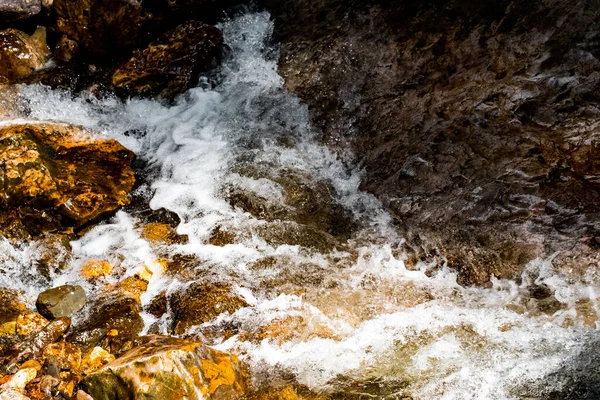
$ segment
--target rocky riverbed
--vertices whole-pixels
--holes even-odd
[[[599,305],[597,148],[598,102],[598,4],[589,1],[479,2],[460,1],[263,1],[247,5],[238,1],[8,0],[0,9],[0,399],[292,399],[455,399],[478,398],[593,399],[600,395],[598,336]]]

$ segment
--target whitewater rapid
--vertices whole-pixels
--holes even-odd
[[[248,341],[240,334],[215,339],[215,347],[238,354],[251,366],[256,385],[290,376],[315,391],[344,394],[349,398],[480,399],[543,398],[569,385],[569,372],[598,336],[600,278],[594,272],[582,277],[560,276],[551,259],[533,261],[519,282],[493,280],[492,288],[465,288],[458,285],[453,271],[422,263],[407,269],[402,248],[403,240],[394,227],[390,217],[376,198],[359,190],[361,172],[349,154],[336,154],[320,143],[318,132],[311,126],[307,107],[284,89],[284,82],[277,70],[277,47],[271,40],[273,25],[267,13],[249,13],[220,24],[230,52],[217,74],[202,78],[198,87],[185,93],[172,106],[153,100],[77,97],[37,85],[22,86],[19,92],[29,119],[61,121],[90,127],[99,137],[114,138],[136,153],[145,166],[145,179],[134,195],[147,198],[152,209],[166,208],[181,218],[177,233],[188,237],[187,243],[157,246],[142,237],[139,218],[124,210],[71,243],[72,256],[64,255],[68,267],[46,279],[39,277],[32,267],[41,254],[40,244],[14,246],[5,241],[0,242],[2,285],[22,290],[33,300],[40,290],[65,283],[80,283],[90,295],[99,289],[80,275],[81,268],[87,261],[102,259],[119,266],[119,272],[108,278],[108,284],[133,275],[144,264],[154,272],[141,302],[145,305],[164,289],[168,294],[189,283],[189,278],[163,274],[157,260],[167,254],[192,255],[199,261],[191,267],[200,280],[210,276],[229,283],[250,306],[188,330],[187,335],[199,337],[206,328],[223,329],[236,325],[242,333],[255,331],[287,318],[301,318],[294,332]],[[337,206],[350,212],[358,227],[342,247],[326,253],[294,244],[271,245],[257,232],[266,222],[230,204],[224,194],[231,187],[253,193],[277,205],[285,201],[282,186],[268,177],[252,177],[239,173],[246,165],[258,165],[328,183],[334,189]],[[544,312],[529,292],[531,285],[546,285],[560,305],[553,313]],[[219,247],[207,243],[212,231],[219,226],[245,233],[232,244]],[[165,334],[170,323],[168,314],[160,320],[144,313],[147,332],[153,325]],[[282,260],[265,269],[251,267],[269,257]],[[313,283],[310,271],[322,277]]]

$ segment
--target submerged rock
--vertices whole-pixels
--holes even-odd
[[[42,0],[3,0],[0,4],[0,23],[11,22],[26,19],[39,14],[42,8]]]
[[[41,292],[36,301],[36,306],[39,312],[47,318],[52,319],[63,317],[69,317],[82,308],[86,303],[87,298],[84,289],[80,286],[64,285]]]
[[[166,33],[143,50],[135,50],[130,60],[118,68],[113,75],[112,82],[117,92],[125,96],[158,96],[171,99],[196,85],[200,73],[218,56],[222,42],[222,34],[218,28],[195,21],[189,21]]]
[[[594,5],[585,1],[537,1],[515,3],[509,0],[474,2],[460,1],[357,1],[264,0],[274,17],[277,37],[282,43],[280,69],[288,88],[309,105],[314,119],[331,145],[352,147],[366,171],[363,188],[377,195],[389,209],[406,237],[411,251],[454,256],[447,263],[458,270],[460,284],[486,284],[494,276],[506,279],[520,275],[523,266],[536,257],[545,258],[557,251],[562,251],[560,262],[576,267],[598,263],[596,240],[591,239],[599,236],[599,197],[600,156],[597,152],[600,94],[598,19],[587,10]]]
[[[213,399],[243,399],[248,384],[243,366],[236,356],[214,350],[200,343],[164,336],[151,336],[144,339],[142,344],[85,378],[83,383],[90,395],[96,400],[116,400],[125,398],[136,400],[178,400],[182,399],[197,400],[206,398]]]
[[[34,34],[30,36],[23,32],[12,28],[0,31],[0,84],[13,83],[17,83],[30,75],[37,69],[42,68],[49,59],[50,51],[46,43],[46,29],[42,27],[36,30]]]
[[[233,293],[232,288],[229,284],[206,282],[193,282],[188,286],[170,295],[169,300],[170,308],[173,314],[173,332],[176,334],[183,334],[189,327],[211,321],[222,313],[233,313],[239,309],[248,306],[247,302],[237,294]]]
[[[23,237],[29,234],[35,235],[45,232],[71,229],[95,221],[128,203],[127,195],[134,183],[134,174],[131,167],[134,155],[114,140],[93,140],[91,132],[77,126],[47,122],[39,123],[35,122],[0,126],[0,183],[0,233],[10,237]]]

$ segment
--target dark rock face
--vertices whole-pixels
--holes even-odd
[[[75,228],[94,221],[128,203],[127,195],[134,183],[134,174],[131,168],[134,154],[113,140],[93,140],[89,132],[82,128],[65,124],[47,123],[23,123],[0,127],[0,231],[7,237],[25,237],[29,234],[35,235],[45,232]]]
[[[124,49],[142,46],[148,43],[160,25],[162,16],[151,9],[142,6],[141,0],[55,0],[53,5],[56,16],[56,29],[60,32],[67,35],[92,52],[103,53],[118,53]]]
[[[0,4],[0,23],[11,22],[25,19],[37,15],[42,9],[42,0],[3,0]]]
[[[148,96],[159,95],[164,98],[172,98],[196,85],[200,73],[218,55],[222,41],[222,33],[215,27],[195,21],[189,21],[166,33],[143,50],[136,50],[128,61],[117,69],[113,75],[112,82],[117,92],[124,95],[137,96]]]
[[[600,162],[598,127],[600,120],[600,52],[598,10],[600,4],[597,0],[569,2],[563,0],[523,2],[495,1],[405,1],[296,0],[291,2],[265,1],[275,18],[277,37],[282,43],[280,66],[288,88],[310,105],[314,118],[332,146],[350,144],[367,170],[363,188],[376,194],[392,212],[417,256],[431,254],[432,249],[453,257],[447,260],[458,271],[461,284],[485,284],[492,276],[513,278],[527,261],[562,251],[556,261],[580,268],[598,261]]]

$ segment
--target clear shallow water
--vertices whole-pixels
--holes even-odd
[[[38,86],[21,87],[21,94],[30,111],[27,118],[68,122],[92,128],[99,137],[116,138],[146,163],[147,181],[136,191],[149,199],[152,209],[164,208],[177,213],[182,222],[176,230],[190,239],[186,244],[157,245],[144,239],[139,219],[125,210],[85,234],[81,239],[71,243],[73,252],[65,271],[44,281],[31,268],[41,253],[39,244],[16,247],[0,241],[3,285],[24,290],[32,299],[44,288],[70,282],[81,283],[89,294],[100,290],[81,277],[81,267],[90,260],[107,260],[118,267],[106,284],[134,275],[144,263],[154,272],[142,301],[146,305],[161,291],[172,292],[194,279],[227,281],[249,306],[187,331],[188,336],[200,335],[208,330],[222,332],[235,325],[240,334],[212,338],[217,348],[235,352],[248,362],[258,385],[291,377],[312,389],[367,398],[474,399],[542,398],[568,384],[562,371],[575,365],[596,338],[599,278],[591,269],[587,277],[560,276],[550,260],[532,261],[520,282],[495,281],[491,289],[461,288],[450,270],[433,271],[423,262],[407,270],[401,249],[403,240],[394,230],[391,219],[375,198],[358,190],[361,174],[347,154],[337,155],[318,143],[318,134],[310,126],[307,108],[283,89],[283,81],[277,72],[277,49],[270,44],[272,24],[267,13],[247,14],[222,25],[226,42],[232,53],[221,69],[215,89],[207,77],[170,107],[152,100],[133,100],[123,103],[115,99],[76,98]],[[273,229],[274,224],[231,206],[226,193],[236,189],[264,198],[275,208],[286,209],[284,188],[274,177],[291,176],[307,182],[325,182],[334,195],[337,208],[347,210],[357,227],[335,250],[315,250],[292,243],[274,244],[265,239],[260,229]],[[193,272],[180,276],[163,274],[157,260],[166,255],[194,255]],[[554,293],[556,306],[549,313],[541,302],[531,298],[528,287],[544,284]],[[234,243],[222,247],[206,244],[217,226],[240,233]],[[170,322],[168,315],[159,320],[145,314],[146,330],[156,323],[165,334]]]

